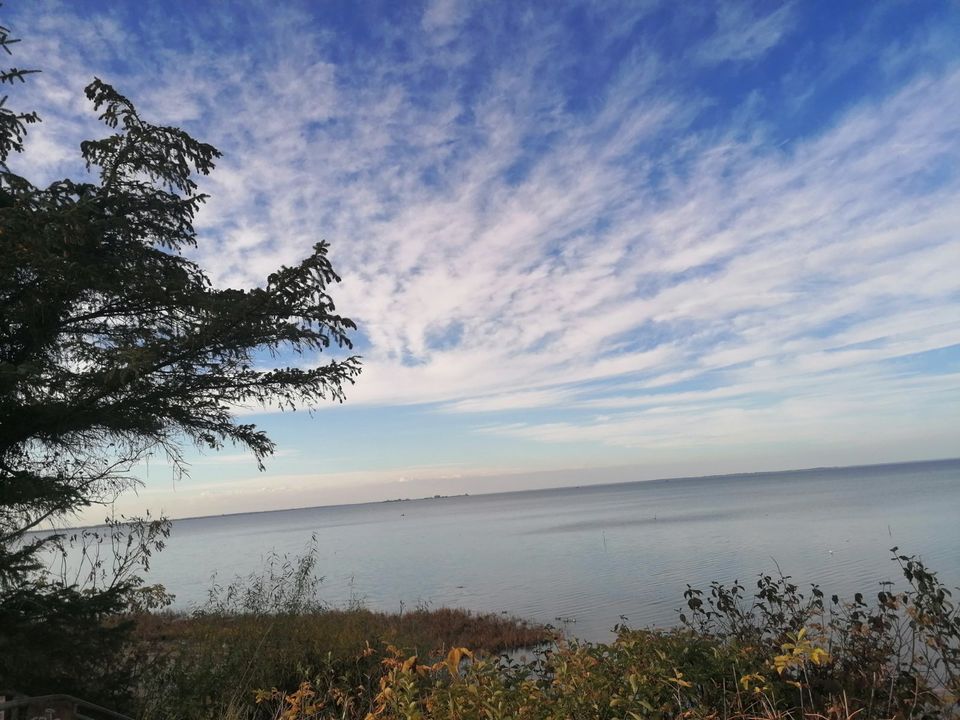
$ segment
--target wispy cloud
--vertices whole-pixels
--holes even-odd
[[[777,44],[791,28],[793,11],[790,3],[785,3],[771,11],[769,3],[761,3],[754,7],[747,3],[728,3],[720,2],[713,13],[714,31],[697,49],[697,57],[706,62],[747,61],[759,58]]]
[[[31,95],[48,119],[26,160],[41,177],[66,169],[68,147],[91,127],[79,118],[78,85],[95,73],[117,81],[154,118],[183,124],[227,153],[221,167],[204,185],[213,197],[200,219],[200,258],[221,283],[256,284],[278,264],[296,261],[318,237],[329,238],[344,283],[336,292],[339,308],[359,322],[366,370],[349,403],[373,407],[419,404],[448,413],[483,414],[477,431],[546,442],[580,441],[657,448],[775,443],[786,435],[815,442],[857,437],[865,426],[877,438],[920,437],[939,416],[956,418],[958,346],[960,342],[960,68],[952,57],[909,72],[902,41],[850,42],[851,53],[889,52],[897,68],[855,99],[803,124],[768,110],[777,103],[799,114],[801,100],[775,95],[803,74],[796,65],[734,97],[713,86],[716,72],[762,59],[798,32],[803,7],[724,3],[696,19],[697,34],[671,45],[647,25],[666,6],[552,7],[513,12],[490,5],[443,0],[387,17],[357,19],[375,42],[365,45],[347,29],[327,27],[306,9],[246,10],[230,20],[231,44],[199,19],[193,40],[172,46],[116,13],[81,23],[68,5],[43,4],[21,12],[25,55],[48,70]],[[802,103],[819,97],[812,86]]]

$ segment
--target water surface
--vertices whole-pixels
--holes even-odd
[[[269,512],[176,521],[167,549],[156,557],[149,577],[176,594],[180,608],[204,601],[214,571],[223,579],[257,570],[269,550],[298,555],[316,535],[323,599],[338,606],[358,598],[370,607],[394,611],[422,604],[507,613],[552,624],[565,623],[569,634],[602,641],[623,615],[635,626],[675,624],[685,585],[706,586],[711,580],[752,581],[760,571],[775,573],[777,566],[801,583],[818,582],[828,595],[875,592],[881,580],[900,578],[887,550],[893,546],[920,556],[951,585],[960,584],[960,460],[671,480]]]

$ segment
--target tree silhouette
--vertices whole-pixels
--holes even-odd
[[[92,175],[83,182],[64,179],[39,188],[7,166],[11,155],[22,151],[30,124],[40,121],[35,113],[17,113],[0,100],[0,677],[8,684],[27,683],[21,690],[84,690],[81,674],[105,678],[110,674],[77,666],[99,641],[104,653],[117,643],[99,628],[104,617],[126,608],[140,583],[135,572],[168,531],[163,521],[133,523],[130,557],[111,575],[100,561],[86,586],[45,572],[40,553],[63,541],[63,534],[27,534],[63,520],[82,508],[107,503],[138,482],[131,471],[147,454],[161,450],[181,472],[184,467],[181,450],[188,443],[215,449],[229,442],[250,449],[260,466],[275,445],[256,425],[237,421],[234,410],[241,405],[272,403],[288,409],[328,400],[343,401],[343,390],[359,374],[359,359],[353,355],[314,366],[313,353],[331,348],[349,348],[354,322],[337,314],[327,288],[338,281],[323,241],[298,265],[280,268],[255,289],[218,288],[184,251],[198,244],[192,221],[205,199],[192,178],[211,171],[220,152],[181,130],[144,121],[128,99],[97,78],[84,91],[111,133],[105,138],[81,143],[80,153]],[[306,355],[303,366],[264,367],[264,357],[288,358]],[[0,72],[2,86],[25,81],[30,72],[14,68]],[[65,637],[65,660],[54,660],[57,633]],[[0,26],[0,46],[9,53],[15,40]],[[26,658],[43,639],[45,660]]]

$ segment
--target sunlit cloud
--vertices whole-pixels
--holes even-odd
[[[421,405],[424,413],[476,418],[471,432],[539,443],[593,442],[599,459],[606,447],[665,448],[753,447],[788,436],[811,447],[871,432],[878,443],[902,442],[904,456],[945,451],[951,440],[933,426],[957,416],[960,296],[960,60],[943,22],[921,21],[900,33],[882,32],[884,7],[824,31],[802,4],[721,3],[697,10],[650,2],[593,8],[573,3],[512,10],[495,4],[440,0],[392,14],[357,11],[350,27],[332,27],[308,5],[229,12],[216,6],[199,7],[190,30],[176,42],[114,8],[83,19],[70,3],[41,3],[18,9],[15,30],[25,38],[17,57],[46,71],[21,94],[45,115],[23,161],[40,181],[70,171],[76,145],[95,126],[79,90],[94,74],[116,83],[150,118],[179,124],[225,151],[224,161],[203,186],[212,197],[198,219],[199,258],[219,284],[257,285],[279,264],[296,262],[321,237],[329,240],[343,283],[335,292],[338,309],[358,321],[365,370],[348,404],[371,409]],[[831,62],[819,82],[805,71]],[[861,87],[850,80],[858,71],[871,79]]]

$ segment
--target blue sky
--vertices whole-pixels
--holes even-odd
[[[78,141],[101,133],[81,91],[95,74],[114,84],[154,121],[179,125],[225,152],[217,171],[202,184],[212,198],[198,219],[198,258],[218,284],[254,286],[280,263],[293,263],[323,237],[344,280],[334,293],[340,311],[358,321],[365,371],[344,405],[295,414],[245,410],[281,448],[264,473],[238,451],[195,457],[190,477],[176,483],[160,459],[144,472],[145,488],[120,503],[125,511],[145,505],[179,516],[454,492],[478,492],[559,484],[956,456],[960,451],[960,11],[954,2],[519,2],[434,2],[177,3],[9,2],[6,22],[20,38],[15,64],[44,69],[17,93],[17,107],[36,107],[43,115],[18,169],[39,182],[75,173]]]

